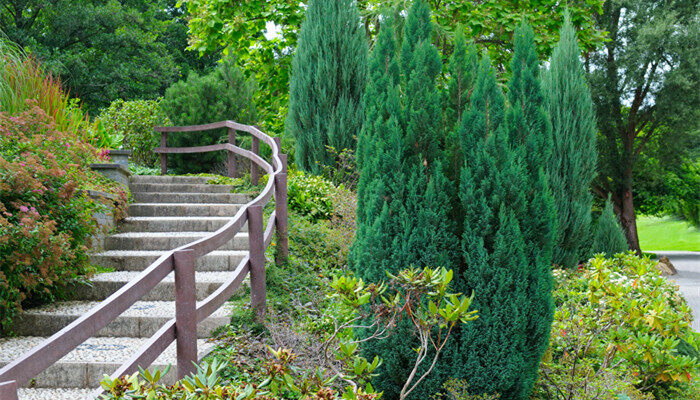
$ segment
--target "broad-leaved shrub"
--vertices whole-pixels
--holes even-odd
[[[116,213],[124,212],[127,196],[125,191],[89,169],[89,165],[98,155],[96,148],[76,138],[75,132],[61,131],[42,109],[35,105],[27,111],[11,116],[0,111],[0,328],[9,329],[12,320],[22,308],[22,303],[34,303],[52,299],[59,289],[89,272],[87,252],[91,237],[96,229],[91,216],[103,206],[88,198],[84,189],[94,189],[110,192],[117,196]]]
[[[675,284],[663,277],[649,258],[639,258],[630,253],[622,253],[608,259],[599,254],[578,272],[556,271],[558,285],[554,295],[557,308],[550,338],[550,347],[541,366],[538,390],[555,399],[578,399],[615,398],[619,395],[641,398],[642,394],[683,387],[691,378],[699,362],[682,349],[682,345],[693,347],[692,312]]]
[[[160,146],[160,135],[152,129],[156,126],[165,126],[170,125],[170,121],[160,105],[162,99],[154,100],[144,100],[126,101],[119,99],[111,103],[109,107],[103,110],[97,120],[110,136],[123,136],[122,147],[133,150],[132,157],[132,162],[138,165],[149,167],[154,167],[159,161],[159,156],[153,152],[153,149]]]

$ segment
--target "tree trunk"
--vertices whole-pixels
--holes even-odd
[[[626,188],[622,194],[619,218],[630,248],[635,251],[638,255],[641,255],[641,251],[639,241],[636,223],[636,214],[633,201],[633,194],[631,188]]]

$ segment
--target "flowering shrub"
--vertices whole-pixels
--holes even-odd
[[[600,255],[590,260],[586,267],[576,272],[557,271],[558,287],[554,294],[557,306],[550,342],[550,348],[541,367],[541,377],[537,389],[548,394],[547,398],[575,399],[615,398],[624,394],[632,398],[643,398],[640,392],[647,393],[676,388],[691,380],[693,371],[698,367],[698,360],[681,352],[681,343],[692,346],[694,340],[691,325],[692,315],[690,309],[674,284],[661,276],[653,261],[626,253],[607,259]]]
[[[36,105],[15,116],[0,112],[0,290],[0,327],[9,328],[12,320],[21,309],[22,303],[52,300],[62,286],[81,277],[89,272],[87,247],[96,228],[91,216],[103,206],[89,199],[81,189],[96,189],[117,194],[117,212],[124,211],[127,195],[125,191],[89,169],[89,163],[97,157],[97,152],[92,146],[79,140],[71,133],[58,130],[52,118]]]

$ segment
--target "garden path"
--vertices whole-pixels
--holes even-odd
[[[105,239],[104,250],[91,256],[91,263],[112,271],[93,276],[90,285],[76,287],[70,293],[71,301],[58,302],[25,311],[14,327],[16,337],[0,338],[0,368],[69,324],[133,279],[160,256],[170,250],[206,236],[231,220],[241,206],[250,200],[247,195],[233,194],[230,186],[208,184],[206,177],[134,176],[130,186],[134,201],[129,208],[128,217],[116,232]],[[158,329],[175,315],[174,290],[174,278],[172,274],[110,324],[35,378],[28,388],[19,389],[19,400],[69,400],[90,399],[104,374],[111,374],[148,340]],[[247,223],[241,232],[220,249],[198,259],[196,265],[196,293],[198,302],[212,293],[224,282],[248,252]],[[214,328],[228,323],[231,313],[230,306],[226,304],[198,326],[200,357],[211,349],[212,344],[204,342]],[[175,342],[151,365],[162,369],[169,364],[175,364]],[[166,377],[166,382],[174,380],[175,368]]]
[[[682,251],[652,251],[659,256],[667,256],[678,272],[678,275],[667,277],[678,284],[680,289],[693,311],[694,316],[693,327],[696,332],[700,332],[700,252]]]

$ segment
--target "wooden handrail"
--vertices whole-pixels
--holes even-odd
[[[175,271],[176,287],[176,317],[165,324],[126,362],[112,375],[113,379],[136,371],[138,366],[150,365],[173,341],[177,339],[178,378],[193,371],[192,362],[197,361],[196,340],[196,324],[204,320],[225,303],[240,286],[250,272],[251,278],[251,303],[260,319],[265,313],[265,251],[271,242],[273,233],[277,232],[277,264],[285,262],[288,253],[287,228],[287,190],[286,186],[287,158],[281,151],[280,139],[267,136],[256,127],[229,121],[223,121],[205,125],[174,127],[155,127],[155,131],[161,133],[161,147],[154,149],[155,154],[161,154],[161,173],[167,170],[167,154],[197,153],[215,151],[228,151],[229,174],[236,174],[235,154],[251,160],[251,181],[257,185],[259,167],[268,174],[268,182],[258,196],[241,207],[232,219],[216,231],[203,238],[177,248],[160,257],[134,279],[84,315],[4,367],[0,369],[0,399],[17,399],[17,387],[22,386],[113,321],[166,277],[170,272]],[[240,262],[228,280],[198,305],[194,299],[194,272],[196,259],[212,252],[234,238],[247,221],[249,230],[249,254]],[[202,131],[223,128],[229,128],[229,143],[187,148],[167,148],[167,134]],[[253,138],[251,151],[235,146],[235,131],[248,132]],[[275,209],[264,226],[262,216],[262,208],[275,196]],[[258,155],[260,142],[267,144],[272,152],[270,164]],[[103,392],[99,388],[95,395]]]

